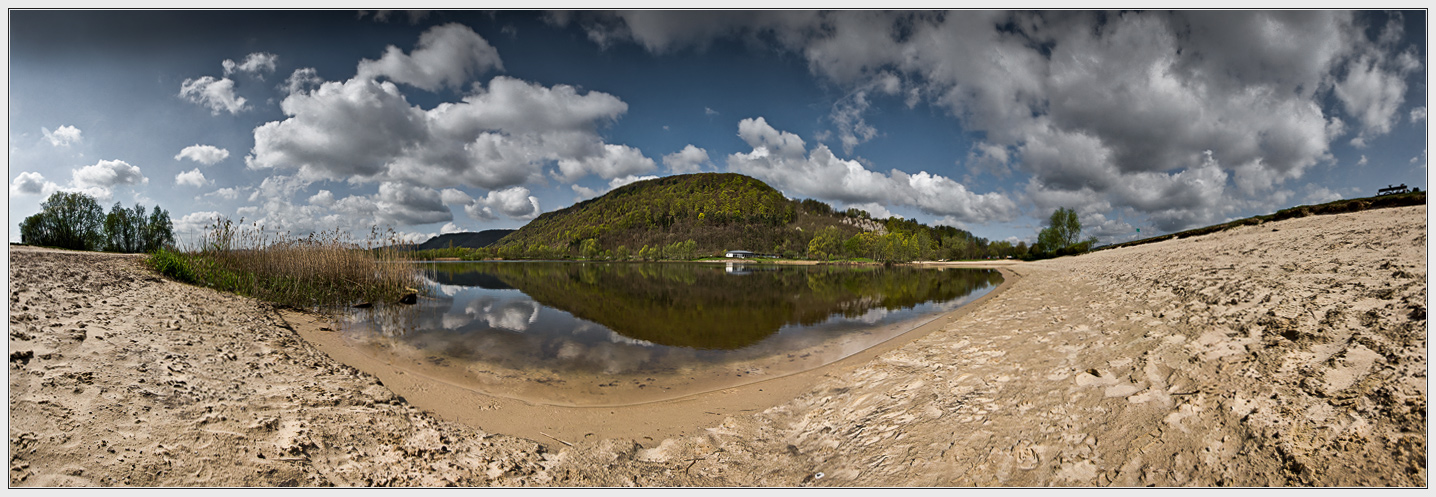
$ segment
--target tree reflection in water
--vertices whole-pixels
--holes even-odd
[[[687,361],[708,362],[782,352],[877,325],[947,310],[1000,285],[1001,277],[995,270],[860,266],[785,266],[744,264],[495,262],[426,264],[425,272],[433,277],[433,296],[407,312],[385,311],[357,313],[351,317],[410,347],[440,356],[493,362],[507,367],[615,371],[671,369]]]

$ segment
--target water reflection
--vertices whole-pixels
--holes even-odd
[[[514,371],[559,373],[543,383],[548,386],[574,380],[574,374],[635,375],[631,389],[662,384],[661,389],[682,388],[652,376],[686,374],[697,382],[694,371],[717,368],[738,379],[819,366],[870,347],[911,328],[913,323],[976,299],[1002,282],[993,270],[730,264],[620,263],[439,263],[425,265],[434,292],[407,313],[355,311],[348,332],[354,343],[381,351],[397,362],[451,366],[464,380],[512,387]],[[614,390],[616,382],[589,385]]]

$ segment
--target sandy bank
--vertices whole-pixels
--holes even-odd
[[[823,485],[1424,485],[1426,480],[1426,207],[1420,206],[1286,220],[1193,238],[1005,267],[1022,277],[1001,294],[937,325],[931,333],[775,392],[758,412],[726,412],[665,437],[578,437],[574,447],[490,433],[412,408],[372,375],[341,364],[298,335],[279,315],[250,300],[156,279],[132,257],[11,249],[10,435],[11,485]]]
[[[561,448],[566,443],[607,439],[631,439],[648,446],[666,439],[697,434],[728,417],[756,413],[795,398],[820,379],[845,372],[934,331],[1002,293],[1016,281],[1015,275],[1007,272],[1005,283],[965,306],[930,320],[882,343],[823,366],[799,372],[760,376],[759,380],[732,386],[725,381],[694,381],[689,387],[700,393],[667,400],[625,403],[622,396],[615,397],[616,405],[604,407],[568,407],[487,394],[424,372],[413,364],[396,364],[392,358],[373,357],[344,343],[344,338],[320,317],[285,310],[282,315],[298,334],[334,359],[377,377],[382,383],[414,405],[441,418],[488,430],[535,440],[551,448]],[[721,387],[704,387],[707,382]]]

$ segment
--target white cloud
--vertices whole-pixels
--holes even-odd
[[[609,181],[609,192],[620,187],[637,182],[646,180],[657,179],[657,176],[647,175],[649,176],[642,176],[630,175],[625,177],[615,178]]]
[[[107,190],[116,186],[148,184],[148,178],[144,177],[139,167],[131,165],[121,160],[101,160],[95,164],[75,170],[72,174],[72,182],[74,186],[81,188],[99,188]]]
[[[675,174],[679,174],[696,173],[702,171],[704,165],[710,161],[710,157],[705,149],[689,144],[684,147],[681,151],[663,156],[662,161],[669,171]]]
[[[375,203],[378,218],[383,224],[414,225],[450,221],[454,218],[449,208],[443,204],[440,193],[434,189],[393,182],[380,183],[379,192]]]
[[[357,78],[362,79],[386,77],[390,80],[430,91],[436,91],[444,87],[459,88],[474,77],[491,69],[504,70],[497,51],[485,40],[468,27],[457,23],[450,23],[429,29],[421,35],[417,48],[407,55],[399,48],[391,45],[386,50],[384,55],[377,61],[365,59],[359,63]]]
[[[81,142],[82,131],[72,125],[63,125],[52,131],[46,128],[42,127],[42,132],[45,138],[55,147],[67,147],[73,144]]]
[[[726,161],[731,171],[756,177],[790,194],[854,204],[908,205],[937,216],[953,216],[963,222],[1011,221],[1018,213],[1015,203],[999,193],[976,194],[952,179],[923,171],[916,174],[910,174],[895,169],[886,174],[869,170],[858,161],[838,159],[825,145],[820,144],[809,153],[801,139],[792,133],[776,130],[761,118],[742,120],[739,125],[739,136],[754,148],[751,152],[731,154]]]
[[[333,205],[335,201],[333,193],[328,190],[321,190],[307,199],[308,204],[324,207],[328,207]]]
[[[174,156],[175,160],[187,159],[207,165],[212,165],[224,160],[230,155],[228,150],[209,145],[204,145],[197,144],[183,148],[180,153]]]
[[[224,70],[224,76],[227,77],[236,71],[249,73],[263,80],[263,73],[273,73],[276,69],[277,55],[269,53],[258,52],[249,54],[243,62],[238,64],[229,59],[225,59],[222,63]]]
[[[317,70],[313,68],[301,68],[295,70],[285,81],[279,88],[283,90],[288,94],[303,93],[312,91],[324,82],[317,74]]]
[[[203,187],[213,182],[206,179],[202,172],[197,167],[195,169],[177,174],[175,178],[176,185],[188,185],[196,187]]]
[[[241,189],[230,187],[218,189],[212,192],[207,193],[201,196],[204,197],[210,197],[212,196],[222,198],[228,200],[235,200],[241,195],[242,191]]]
[[[186,79],[182,84],[179,96],[194,103],[209,107],[213,115],[217,115],[222,111],[235,114],[248,109],[245,98],[238,96],[235,92],[234,81],[227,78],[217,79],[210,76],[205,76],[195,79]]]
[[[900,91],[901,83],[895,75],[885,74],[856,89],[834,103],[830,117],[836,126],[839,140],[844,153],[850,155],[856,146],[873,139],[878,135],[877,129],[866,122],[864,115],[870,106],[869,96],[873,91],[881,94],[894,95]]]
[[[206,228],[214,224],[217,219],[227,218],[218,212],[212,211],[200,211],[190,213],[173,220],[173,224],[175,229],[175,233],[181,235],[195,234],[196,235],[206,232]]]
[[[1342,199],[1343,197],[1339,192],[1331,190],[1327,188],[1309,184],[1307,187],[1308,192],[1304,199],[1305,204],[1310,205],[1321,204]]]
[[[657,166],[634,148],[604,143],[597,129],[627,111],[627,104],[610,95],[598,92],[581,93],[569,86],[544,87],[501,75],[456,103],[442,103],[427,112],[410,104],[393,83],[361,79],[324,83],[313,92],[292,94],[280,104],[288,119],[266,123],[255,129],[255,147],[245,161],[252,168],[298,169],[299,176],[312,180],[370,181],[377,180],[403,181],[438,188],[461,185],[489,189],[500,189],[540,180],[544,166],[557,163],[562,177],[571,180],[589,173],[609,178],[652,171]]]
[[[602,153],[579,158],[558,160],[559,176],[566,181],[574,181],[588,174],[594,174],[604,178],[614,178],[654,171],[657,167],[653,160],[644,156],[638,149],[624,145],[602,144]]]
[[[596,197],[602,193],[592,188],[581,186],[577,184],[574,184],[569,186],[579,197],[575,200],[584,200]]]
[[[1358,167],[1367,165],[1368,163],[1368,159],[1365,155],[1361,155],[1360,158],[1356,164]]]
[[[482,221],[489,221],[496,220],[499,213],[514,219],[532,219],[542,213],[537,197],[531,195],[528,189],[521,187],[512,187],[502,190],[491,191],[484,197],[473,200],[469,205],[465,206],[465,211],[471,218]]]
[[[1349,114],[1355,116],[1362,125],[1361,138],[1365,140],[1388,133],[1397,119],[1397,111],[1403,101],[1406,85],[1400,73],[1382,70],[1379,59],[1361,57],[1348,67],[1349,72],[1334,88],[1334,93]]]
[[[299,176],[310,180],[327,179],[347,180],[373,178],[384,172],[387,164],[406,150],[416,148],[426,135],[424,112],[409,104],[393,83],[359,79],[353,79],[343,83],[326,82],[313,92],[292,94],[281,102],[281,110],[291,118],[266,123],[254,129],[255,146],[245,161],[250,168],[272,168],[297,169]]]
[[[449,188],[441,191],[441,201],[446,205],[464,205],[472,202],[473,200],[469,194],[460,190]]]
[[[1413,108],[1410,112],[1410,122],[1413,123],[1422,122],[1427,120],[1427,107],[1423,106]]]
[[[54,192],[60,190],[59,186],[52,182],[46,181],[43,175],[37,172],[21,172],[12,182],[10,190],[13,195],[36,195],[47,196]]]
[[[440,234],[458,233],[469,232],[470,230],[457,225],[452,222],[450,222],[443,225],[440,230]]]

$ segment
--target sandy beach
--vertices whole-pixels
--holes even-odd
[[[9,444],[11,486],[1148,486],[1422,486],[1427,484],[1427,210],[1419,206],[1290,219],[1207,235],[1031,263],[1000,261],[1007,282],[996,292],[891,342],[818,370],[658,404],[584,411],[498,399],[409,375],[348,353],[322,321],[248,299],[161,279],[135,256],[10,247]]]

